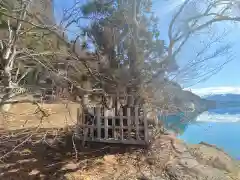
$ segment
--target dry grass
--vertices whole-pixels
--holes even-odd
[[[13,106],[10,111],[6,114],[1,114],[0,121],[0,128],[8,131],[20,129],[25,128],[32,128],[40,124],[41,122],[41,127],[44,128],[62,128],[68,125],[72,125],[76,123],[77,112],[77,108],[81,107],[80,106],[80,105],[75,103],[71,103],[67,102],[69,103],[53,104],[41,104],[41,108],[46,111],[49,116],[41,120],[41,113],[37,111],[37,106],[30,104],[19,104],[13,105]]]
[[[123,154],[127,152],[133,151],[140,148],[124,145],[113,145],[98,143],[88,143],[88,147],[81,147],[81,142],[75,139],[74,143],[77,149],[77,153],[74,148],[72,138],[73,132],[65,129],[66,126],[70,127],[68,130],[76,123],[77,109],[81,105],[74,103],[68,103],[67,108],[65,103],[59,104],[42,104],[41,108],[45,110],[49,116],[41,120],[40,113],[36,113],[36,106],[29,104],[20,104],[14,105],[9,113],[1,115],[1,122],[2,136],[0,136],[0,179],[7,180],[49,179],[53,180],[57,180],[62,178],[78,180],[85,179],[97,179],[111,176],[111,173],[121,177],[121,173],[127,169],[124,162],[117,165],[119,154]],[[111,153],[115,155],[113,157],[106,159],[106,154],[108,157]],[[74,159],[78,153],[78,160]]]
[[[62,131],[59,135],[59,139],[63,142],[54,143],[54,145],[49,146],[45,143],[32,144],[30,141],[26,143],[4,159],[1,165],[0,162],[0,179],[7,180],[26,180],[30,179],[43,180],[58,180],[64,177],[70,180],[80,180],[87,179],[91,180],[104,179],[104,177],[109,177],[120,174],[127,169],[126,162],[120,163],[121,154],[128,152],[134,151],[140,147],[125,146],[116,144],[112,145],[99,143],[94,143],[88,144],[88,147],[81,147],[81,142],[75,141],[78,151],[78,160],[75,159],[75,153],[72,142],[71,133],[67,134]],[[9,143],[9,145],[0,146],[1,150],[7,152],[11,150],[14,143]],[[54,138],[49,134],[46,139],[50,141]],[[125,159],[130,160],[130,155]]]

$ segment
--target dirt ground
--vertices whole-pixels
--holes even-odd
[[[28,104],[30,103],[12,105],[13,106],[8,113],[2,114],[1,113],[0,120],[0,128],[6,130],[14,130],[26,128],[32,128],[37,126],[41,123],[41,128],[61,128],[66,126],[67,125],[72,125],[76,123],[77,119],[77,110],[80,106],[79,104],[66,102],[67,103],[61,102],[63,103],[55,104],[40,104],[41,108],[46,113],[48,117],[41,119],[42,115],[36,105]]]
[[[68,108],[63,104],[43,104],[43,109],[48,112],[49,116],[40,123],[40,118],[34,113],[37,107],[27,104],[21,104],[16,106],[11,109],[10,113],[2,115],[2,130],[0,133],[0,180],[153,180],[157,179],[166,180],[197,180],[201,179],[206,180],[240,180],[240,171],[235,172],[236,166],[229,156],[216,148],[202,144],[192,148],[171,134],[161,134],[148,147],[117,144],[88,143],[83,148],[81,141],[73,137],[72,125],[76,122],[76,118],[78,104],[68,104]],[[202,156],[204,152],[215,152],[206,155]],[[70,128],[65,129],[66,125]]]
[[[13,151],[0,162],[0,180],[59,180],[63,179],[70,180],[96,180],[99,178],[89,178],[96,172],[101,173],[101,175],[108,175],[108,173],[112,171],[111,169],[115,167],[112,163],[115,163],[117,157],[121,157],[121,154],[133,152],[136,150],[142,149],[144,147],[134,147],[125,145],[96,143],[90,143],[85,147],[81,147],[81,142],[75,139],[74,146],[72,142],[72,134],[69,132],[59,132],[58,141],[50,145],[44,142],[35,144],[30,141],[27,142],[22,146],[12,151],[14,147],[21,143],[16,141],[9,142],[4,144],[0,144],[0,156],[4,156],[8,152]],[[46,142],[50,142],[54,138],[50,132],[46,138]],[[43,129],[42,131],[43,135],[47,129]],[[17,139],[23,138],[20,136],[14,138]],[[104,168],[104,172],[102,172],[101,168]],[[36,138],[40,138],[33,136],[32,139]],[[38,136],[41,134],[39,131]],[[76,147],[77,151],[74,151]]]
[[[0,130],[1,134],[0,139],[0,157],[4,157],[0,163],[0,179],[6,180],[11,179],[37,179],[31,177],[31,172],[37,169],[41,169],[54,163],[56,158],[60,160],[59,164],[63,163],[66,159],[66,155],[59,154],[56,148],[50,148],[49,144],[37,143],[41,141],[44,136],[44,141],[48,140],[50,141],[57,138],[65,140],[63,132],[64,128],[69,126],[70,127],[76,123],[77,119],[77,110],[80,106],[79,104],[66,102],[67,103],[62,102],[57,104],[40,104],[41,109],[46,113],[47,117],[41,118],[43,114],[39,110],[38,106],[26,103],[27,104],[17,104],[12,107],[8,113],[1,113],[0,120]],[[71,152],[72,148],[68,148],[69,154],[68,158],[72,159]],[[26,142],[14,150],[14,148],[26,140]],[[11,153],[5,157],[5,155],[10,152]],[[32,143],[36,141],[36,145]],[[51,149],[49,153],[48,148]],[[48,177],[44,177],[45,180]]]
[[[0,180],[35,180],[42,179],[51,180],[68,179],[75,179],[79,180],[84,179],[83,172],[99,163],[103,162],[105,157],[112,154],[116,155],[131,151],[134,149],[140,149],[143,147],[135,147],[123,145],[115,145],[92,143],[87,145],[87,147],[82,147],[80,140],[74,139],[74,144],[72,138],[73,133],[71,127],[77,122],[77,110],[81,105],[74,103],[62,103],[56,104],[42,104],[41,107],[49,116],[41,120],[41,112],[36,112],[37,106],[29,104],[18,104],[13,106],[9,112],[5,114],[1,114],[0,120],[1,124],[0,147]],[[70,127],[67,129],[64,127]]]

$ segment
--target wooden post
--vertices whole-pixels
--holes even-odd
[[[122,141],[123,139],[123,110],[124,109],[120,108],[120,135]]]
[[[115,139],[117,138],[116,133],[115,124],[116,124],[114,115],[112,118],[112,138]]]
[[[97,121],[97,138],[100,139],[101,139],[101,111],[100,107],[96,107]]]
[[[127,119],[128,133],[128,138],[131,139],[131,109],[129,108],[127,108]]]
[[[135,118],[136,132],[136,139],[139,140],[140,140],[139,133],[139,116],[137,115],[139,115],[138,111],[138,107],[136,105],[135,110]]]
[[[148,124],[146,116],[146,110],[144,106],[143,112],[143,116],[144,130],[144,139],[147,144],[149,140],[148,133]]]
[[[108,117],[106,113],[106,111],[104,111],[104,129],[105,135],[105,139],[108,139]]]
[[[94,118],[91,124],[90,131],[90,136],[93,141],[94,139],[94,130],[95,124],[94,123],[95,119]],[[95,117],[95,112],[94,115]]]

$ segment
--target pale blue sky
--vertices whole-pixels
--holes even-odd
[[[240,40],[239,43],[240,37],[239,29],[231,29],[231,31],[227,39],[233,41],[234,43],[232,50],[235,56],[232,61],[225,65],[223,69],[209,79],[204,82],[198,83],[198,84],[191,87],[192,88],[199,88],[214,87],[231,86],[236,87],[240,87],[240,75],[240,69],[239,71],[240,63]],[[167,34],[168,26],[169,22],[170,22],[174,12],[173,4],[170,4],[169,1],[160,1],[156,2],[156,0],[153,7],[156,14],[160,19],[160,29],[162,37],[163,38],[167,38]],[[177,59],[180,61],[185,58],[187,58],[189,54],[188,52],[184,53],[181,57],[183,59]],[[190,51],[192,50],[192,46],[188,45],[190,46],[185,47]],[[218,58],[217,61],[222,61],[225,59]],[[182,0],[176,0],[175,1],[179,2]],[[194,44],[198,45],[198,42]],[[160,8],[163,7],[165,8]]]
[[[206,81],[193,86],[193,87],[190,88],[195,88],[216,87],[229,86],[240,87],[240,70],[239,72],[240,64],[240,42],[238,43],[237,39],[240,39],[240,34],[238,29],[234,29],[236,30],[232,30],[230,35],[229,36],[228,40],[233,41],[235,43],[233,48],[234,58],[232,61],[225,65],[223,69],[218,73]],[[168,1],[162,1],[158,0],[160,1],[154,1],[154,3],[153,7],[154,11],[159,18],[160,20],[160,28],[161,36],[163,39],[167,38],[167,33],[168,25],[170,21],[174,11],[173,5]],[[55,0],[54,4],[56,9],[55,13],[57,18],[58,18],[62,17],[60,12],[62,8],[67,8],[72,6],[74,0]],[[184,59],[189,57],[189,53],[187,53],[188,49],[191,51],[193,47],[189,45],[189,47],[185,47],[186,51],[183,52],[181,56],[177,61],[180,60]],[[221,57],[216,60],[218,61],[222,61]],[[179,0],[174,0],[179,3],[181,1]],[[196,41],[194,44],[197,45]]]

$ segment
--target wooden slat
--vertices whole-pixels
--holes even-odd
[[[138,107],[135,107],[135,118],[136,132],[136,139],[139,140],[140,139],[139,134],[139,119],[138,115],[139,115],[138,111]]]
[[[108,129],[112,129],[115,128],[115,130],[119,130],[123,129],[124,130],[128,130],[128,126],[124,126],[120,127],[122,126],[118,126],[112,127],[114,126],[108,126]],[[91,125],[82,125],[79,127],[84,128],[88,128],[86,127],[91,128],[96,128],[97,130],[97,126]],[[139,126],[139,130],[144,130],[145,127],[143,126]],[[103,125],[99,127],[102,128],[104,129],[106,127]]]
[[[93,141],[94,137],[94,132],[95,122],[93,122],[97,120],[96,119],[92,119],[91,125],[93,125],[89,128],[90,132],[90,137]],[[93,113],[96,114],[96,109],[97,108],[93,107]]]
[[[88,132],[89,129],[85,127],[83,129],[83,137],[82,146],[84,146],[85,142],[88,138],[88,134],[89,130]],[[85,115],[83,112],[83,118],[85,121]],[[84,121],[84,123],[85,123],[85,122]],[[87,123],[88,123],[88,122],[87,121]]]
[[[100,139],[101,137],[101,120],[100,115],[101,117],[101,112],[100,107],[97,107],[96,109],[97,123],[97,138]]]
[[[114,117],[115,119],[120,118],[120,116],[112,116],[108,116],[109,119],[112,119]],[[126,119],[128,118],[128,116],[123,116],[121,117]],[[101,119],[104,119],[106,117],[104,116],[100,116]],[[129,116],[129,117],[134,118],[134,116]],[[143,119],[143,116],[139,116],[140,119],[142,117]]]
[[[117,89],[117,98],[116,96],[117,102],[117,107],[116,107],[118,112],[119,108],[120,110],[119,97],[119,91]],[[121,116],[121,115],[120,114],[120,116]]]
[[[87,141],[96,142],[111,143],[117,143],[126,144],[141,145],[147,145],[147,142],[144,140],[121,140],[107,139],[108,140],[104,139],[96,139],[92,140],[89,138],[85,140]],[[81,140],[82,138],[83,137],[78,138]]]
[[[127,108],[127,118],[128,132],[128,137],[130,140],[131,136],[131,109],[129,108]]]
[[[120,116],[108,116],[109,119],[115,118],[116,119],[120,119]],[[129,116],[122,116],[123,120],[124,118],[127,119],[128,117]],[[105,116],[101,116],[100,114],[100,118],[103,119],[105,118]],[[143,115],[139,116],[137,116],[141,119],[142,118],[143,120]],[[129,117],[134,118],[136,116],[131,116]]]
[[[137,144],[142,145],[147,144],[149,140],[148,123],[146,117],[146,111],[147,110],[143,109],[143,114],[139,114],[139,108],[135,103],[133,104],[135,96],[122,94],[126,98],[127,96],[128,101],[132,106],[128,108],[126,113],[123,117],[123,109],[119,107],[116,107],[117,103],[115,103],[115,116],[107,117],[106,110],[105,112],[103,108],[103,111],[101,115],[101,110],[99,107],[95,109],[94,114],[96,118],[95,123],[87,125],[88,124],[81,123],[80,127],[84,127],[82,128],[85,129],[85,133],[90,131],[90,134],[87,136],[85,136],[85,140],[88,141],[101,142],[112,143],[133,144]],[[116,92],[115,98],[116,102],[119,102],[120,95]],[[78,109],[78,118],[78,124],[80,121],[80,115]],[[97,137],[94,137],[94,130],[97,130]],[[116,120],[120,120],[120,124],[116,125]],[[110,118],[112,122],[112,125],[108,125]],[[104,138],[101,132],[104,128]],[[125,126],[123,123],[127,120],[127,124]],[[110,132],[112,132],[112,136],[107,135]],[[126,132],[127,138],[124,137]],[[144,135],[143,135],[141,131],[144,131]],[[144,136],[144,139],[141,139],[142,136]],[[130,134],[133,133],[134,137]],[[79,137],[82,138],[84,137]]]
[[[120,139],[123,140],[123,110],[124,109],[120,108]]]
[[[94,139],[94,125],[92,125],[92,127],[90,129],[90,136],[93,141]]]
[[[113,117],[112,120],[112,134],[114,139],[118,138],[116,136],[116,131],[115,127],[116,123],[115,121],[115,117]]]
[[[104,119],[104,130],[105,136],[104,134],[105,139],[108,139],[108,117],[106,115],[106,111],[104,111],[105,118]]]

